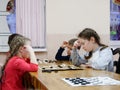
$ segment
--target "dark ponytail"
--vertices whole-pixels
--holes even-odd
[[[90,40],[91,37],[94,37],[95,38],[95,42],[100,46],[101,46],[103,47],[99,50],[102,50],[106,48],[107,47],[109,47],[105,45],[100,42],[100,38],[96,31],[90,28],[85,28],[83,31],[78,34],[78,38],[82,38],[85,39]],[[85,56],[85,59],[88,59],[92,57],[92,55],[93,51],[90,51],[88,55],[89,56]]]

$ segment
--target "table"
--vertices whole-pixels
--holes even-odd
[[[27,87],[30,88],[31,88],[31,86],[36,90],[118,90],[120,89],[120,85],[110,85],[106,86],[108,85],[104,86],[83,86],[73,87],[68,84],[61,79],[63,78],[78,77],[87,77],[102,76],[107,76],[117,80],[120,80],[120,75],[113,72],[109,72],[100,70],[96,70],[89,68],[84,68],[84,70],[72,70],[62,71],[54,72],[54,71],[50,73],[46,72],[42,72],[39,68],[38,72],[31,72],[27,73],[26,77],[24,78],[26,78],[26,82],[25,82]],[[66,63],[68,64],[68,62],[58,62],[60,63],[59,64]],[[40,66],[44,66],[45,64],[40,64],[42,65]],[[45,65],[50,65],[52,64],[47,64]],[[55,63],[56,64],[58,64],[59,63]]]

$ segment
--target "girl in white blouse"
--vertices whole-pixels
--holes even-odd
[[[100,38],[98,34],[93,29],[89,28],[85,28],[82,32],[79,33],[78,37],[78,41],[74,43],[73,49],[71,55],[72,63],[77,66],[82,65],[80,64],[84,64],[87,66],[85,67],[90,67],[96,69],[102,70],[113,71],[113,57],[111,49],[107,46],[103,44],[100,43]],[[82,46],[80,47],[83,48],[86,52],[86,54],[84,55],[79,55],[78,51],[77,53],[77,48],[78,46]]]

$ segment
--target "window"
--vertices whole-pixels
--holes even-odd
[[[8,51],[8,47],[7,40],[8,42],[8,37],[10,34],[7,22],[6,17],[7,16],[10,14],[7,12],[6,11],[6,7],[9,0],[0,0],[0,52],[4,52]]]
[[[45,24],[45,0],[16,0],[16,25],[17,29],[16,29],[17,31],[16,32],[21,34],[25,36],[30,38],[32,41],[32,45],[35,51],[42,51],[46,50],[46,41],[45,43],[46,39]]]
[[[11,31],[10,28],[8,28],[7,16],[11,14],[10,13],[6,11],[7,3],[8,5],[9,0],[1,0],[0,5],[0,28],[1,26],[0,31],[0,52],[4,52],[8,51],[9,48],[7,43],[8,39],[8,36],[13,33],[18,33],[27,37],[31,39],[32,43],[32,46],[35,51],[46,51],[46,31],[45,24],[46,24],[45,20],[46,16],[45,18],[46,13],[45,13],[46,8],[45,4],[46,6],[46,0],[15,0],[14,5],[15,6],[14,10],[16,11],[15,14],[16,18],[14,19],[17,19],[13,21],[15,21],[15,26],[16,26],[14,31]]]

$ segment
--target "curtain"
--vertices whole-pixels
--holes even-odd
[[[46,46],[46,42],[45,44],[46,40],[45,35],[46,35],[45,28],[45,0],[16,0],[16,29],[17,33],[21,34],[31,39],[33,48],[39,49],[41,48],[45,48]]]

